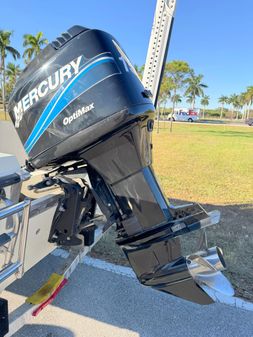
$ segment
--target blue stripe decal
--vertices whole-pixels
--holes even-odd
[[[100,57],[100,58],[88,65],[86,63],[79,73],[68,81],[66,86],[59,89],[52,99],[45,108],[40,117],[38,121],[34,127],[24,146],[27,153],[29,153],[38,140],[49,126],[54,120],[76,97],[80,96],[83,92],[88,90],[89,88],[105,78],[106,73],[104,78],[101,75],[106,72],[102,70],[97,73],[100,76],[96,76],[96,74],[92,74],[92,76],[90,79],[86,76],[91,70],[100,65],[107,63],[113,63],[116,65],[114,58],[110,57]]]

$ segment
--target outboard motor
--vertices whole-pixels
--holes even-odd
[[[220,249],[205,250],[187,257],[182,256],[180,244],[180,236],[205,227],[215,222],[198,204],[192,204],[177,208],[170,206],[155,177],[152,165],[152,144],[151,137],[154,124],[154,107],[150,99],[150,93],[145,90],[126,54],[114,37],[102,31],[74,26],[50,44],[29,64],[20,77],[9,103],[9,113],[29,158],[27,168],[31,170],[46,168],[50,173],[35,188],[42,188],[55,184],[60,186],[64,192],[53,220],[49,241],[62,245],[72,246],[81,244],[80,234],[87,234],[87,224],[91,222],[96,202],[107,218],[108,226],[117,223],[117,244],[122,248],[141,283],[171,294],[199,303],[206,304],[214,301],[207,293],[207,289],[211,288],[216,291],[222,290],[231,296],[233,291],[229,283],[220,272],[225,267]],[[81,184],[68,176],[70,172],[88,173],[90,187],[85,183]]]

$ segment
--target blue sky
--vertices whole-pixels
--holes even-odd
[[[247,0],[235,1],[227,0],[178,0],[175,23],[169,52],[168,60],[179,59],[187,61],[197,72],[205,75],[204,81],[209,87],[206,92],[211,98],[211,107],[217,107],[217,98],[222,94],[228,95],[241,92],[248,86],[253,84],[253,45],[252,41],[253,31],[252,15],[253,11],[253,0]],[[70,1],[64,0],[44,0],[39,1],[25,0],[21,1],[15,0],[1,0],[0,28],[14,31],[12,43],[17,49],[22,50],[22,36],[26,33],[34,34],[42,30],[48,39],[52,40],[62,32],[75,24],[106,30],[116,37],[127,53],[134,64],[142,65],[145,61],[156,1],[152,0],[130,0],[126,1],[120,0],[74,0]]]

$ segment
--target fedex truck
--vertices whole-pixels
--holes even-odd
[[[200,113],[200,109],[196,109],[180,108],[176,108],[173,113],[169,115],[169,120],[171,120],[171,117],[173,121],[178,121],[191,122],[195,122],[198,120],[199,120]]]

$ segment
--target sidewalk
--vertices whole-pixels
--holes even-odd
[[[212,337],[216,336],[229,337],[253,337],[253,312],[237,309],[226,305],[216,304],[209,306],[201,306],[187,302],[140,285],[135,279],[86,265],[81,264],[71,277],[68,284],[53,303],[41,312],[39,316],[13,336],[18,337],[138,337],[183,337]],[[33,291],[46,275],[51,273],[58,258],[54,256],[49,256],[25,275],[25,277],[8,288],[10,298],[10,307],[23,301]]]

